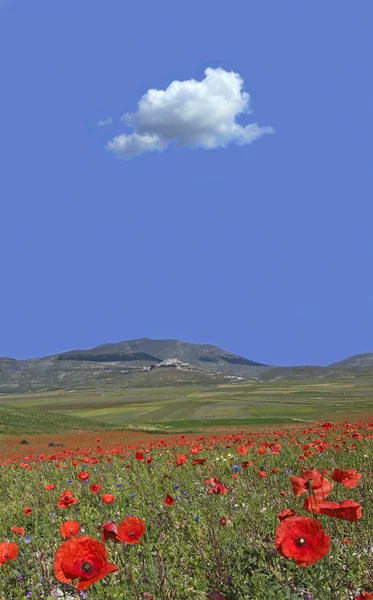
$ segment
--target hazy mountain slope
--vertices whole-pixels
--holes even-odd
[[[327,367],[350,368],[360,368],[373,367],[373,353],[366,353],[364,354],[359,354],[353,355],[341,361],[336,362],[329,365]]]
[[[210,345],[199,345],[171,340],[152,340],[144,338],[138,340],[126,341],[115,344],[106,344],[91,349],[71,351],[38,359],[24,360],[0,360],[0,393],[7,393],[59,389],[105,388],[118,388],[132,384],[136,385],[153,386],[177,384],[183,382],[193,384],[202,384],[210,382],[231,381],[236,376],[245,378],[255,376],[267,369],[271,368]],[[181,362],[173,364],[172,358]]]

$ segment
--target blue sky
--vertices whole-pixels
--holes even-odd
[[[2,59],[0,106],[0,250],[1,254],[0,325],[0,356],[27,358],[137,337],[172,338],[199,343],[211,343],[258,361],[275,365],[326,364],[356,353],[373,351],[373,295],[372,76],[372,0],[303,2],[195,0],[179,3],[174,1],[90,0],[55,2],[48,0],[0,0],[0,54]],[[241,79],[224,80],[226,104],[207,87],[180,85],[171,110],[167,93],[156,95],[162,107],[149,101],[148,89],[168,90],[173,81],[205,81],[207,67],[215,74],[236,73]],[[123,161],[123,146],[136,149],[149,134],[153,149]],[[250,123],[274,129],[249,143],[241,143]],[[231,114],[229,102],[244,106],[243,93],[249,93],[252,114]],[[109,149],[117,137],[122,141],[122,154]],[[132,128],[120,118],[132,112]],[[220,118],[222,102],[229,112]],[[192,108],[186,121],[183,111]]]

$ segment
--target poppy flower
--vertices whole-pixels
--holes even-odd
[[[60,508],[67,508],[71,505],[76,504],[78,503],[78,499],[73,497],[72,491],[68,490],[64,490],[66,491],[63,491],[57,505]]]
[[[92,484],[90,487],[92,493],[97,494],[102,490],[102,486],[99,484]]]
[[[330,549],[330,536],[325,533],[323,528],[320,523],[311,517],[306,517],[292,516],[281,521],[276,531],[275,538],[275,546],[279,553],[283,556],[294,559],[297,565],[303,567],[315,563],[326,555]]]
[[[143,461],[144,459],[144,453],[141,451],[137,451],[135,455],[135,458],[139,461]]]
[[[241,455],[246,455],[247,451],[248,451],[246,446],[244,445],[239,445],[237,448],[237,452]]]
[[[2,566],[7,562],[16,558],[18,554],[19,549],[17,544],[13,542],[9,543],[10,542],[4,542],[0,543],[0,566]]]
[[[113,540],[118,541],[116,536],[117,530],[117,524],[113,521],[108,521],[103,524],[102,528],[102,532],[101,536],[103,541]]]
[[[323,500],[328,497],[334,486],[334,484],[325,477],[323,473],[313,468],[308,470],[303,468],[302,471],[301,477],[290,476],[290,479],[293,493],[295,497],[297,497],[312,490],[313,497],[319,500]]]
[[[83,481],[84,481],[88,479],[89,479],[90,475],[88,472],[80,472],[78,475],[79,478]]]
[[[78,534],[80,530],[80,523],[76,521],[68,520],[61,525],[60,530],[62,537],[65,538],[72,537],[78,535]]]
[[[250,466],[254,466],[255,463],[251,461],[244,461],[243,463],[242,461],[241,467],[245,469],[249,467]]]
[[[200,458],[202,459],[194,459],[192,462],[192,466],[199,465],[204,465],[206,463],[206,459],[204,458]]]
[[[53,483],[51,484],[47,484],[49,485],[45,486],[45,490],[50,491],[54,490],[56,486],[57,485]]]
[[[167,495],[165,499],[165,503],[167,506],[171,506],[175,501],[173,497],[171,495]]]
[[[103,502],[107,504],[112,504],[114,502],[115,498],[113,495],[109,494],[104,494],[101,499],[102,499]]]
[[[266,478],[267,476],[266,472],[264,471],[258,471],[258,475],[262,478]]]
[[[179,466],[180,466],[186,462],[187,461],[187,457],[185,455],[181,455],[177,457],[176,465]]]
[[[354,488],[358,485],[360,478],[361,480],[362,475],[358,473],[355,469],[348,469],[345,471],[335,468],[332,476],[333,480],[339,483],[350,489]]]
[[[354,599],[357,600],[373,600],[373,594],[366,592],[364,592],[356,598]]]
[[[283,511],[278,513],[278,517],[280,520],[281,521],[285,519],[293,516],[296,514],[292,509],[288,508]]]
[[[22,527],[18,527],[14,525],[11,528],[11,530],[12,532],[20,535],[24,535],[25,533],[25,529]]]
[[[329,502],[325,501],[320,503],[320,513],[328,516],[345,520],[352,522],[357,522],[362,516],[362,508],[360,504],[354,501],[350,500],[346,500],[340,503],[336,502]]]
[[[94,539],[87,536],[78,536],[65,541],[59,548],[56,553],[54,561],[54,569],[55,577],[62,583],[72,583],[73,580],[79,578],[79,581],[76,586],[76,590],[84,590],[112,572],[119,568],[107,561],[107,552],[104,544]]]
[[[79,462],[78,460],[74,459],[73,459],[71,463],[73,467],[74,466],[78,466]]]
[[[140,518],[136,516],[129,516],[124,518],[117,528],[117,539],[122,542],[125,542],[129,544],[139,544],[140,542],[139,538],[143,536],[145,532],[146,528],[144,521]]]
[[[278,473],[280,469],[279,468],[275,468],[271,471],[274,473]]]
[[[32,508],[26,506],[23,510],[24,513],[28,516],[30,516],[32,513]]]

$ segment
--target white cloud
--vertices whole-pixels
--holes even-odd
[[[108,117],[107,119],[99,121],[96,125],[99,127],[106,126],[112,124],[112,117]]]
[[[149,151],[164,151],[170,143],[180,147],[184,146],[211,149],[225,147],[229,144],[247,145],[264,134],[273,132],[272,127],[259,127],[256,122],[243,126],[236,123],[236,116],[243,114],[250,114],[250,95],[242,90],[244,82],[238,73],[228,72],[221,68],[206,68],[205,73],[206,77],[201,81],[192,80],[174,81],[164,90],[149,89],[139,100],[137,113],[126,113],[121,120],[134,129],[134,133],[117,135],[105,146],[119,158],[129,159]]]

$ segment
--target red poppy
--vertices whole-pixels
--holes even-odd
[[[336,502],[320,502],[320,513],[328,516],[345,520],[352,522],[357,522],[362,516],[362,508],[360,504],[354,501],[350,500],[346,500],[340,503]]]
[[[30,516],[32,513],[32,508],[29,507],[25,507],[23,510],[24,513],[28,516]]]
[[[72,491],[68,490],[64,490],[66,491],[63,491],[57,505],[60,508],[66,508],[70,506],[71,505],[76,504],[78,503],[78,499],[73,497]]]
[[[267,476],[266,472],[264,471],[258,471],[258,475],[262,478],[266,478]]]
[[[283,511],[278,513],[278,516],[280,520],[281,521],[285,519],[293,516],[296,514],[292,509],[288,508]]]
[[[124,518],[117,528],[117,539],[122,542],[125,542],[129,544],[139,544],[140,542],[139,538],[143,536],[145,532],[146,528],[144,521],[140,518],[136,516],[129,516]]]
[[[102,495],[102,501],[107,504],[112,504],[114,502],[115,498],[113,495],[107,493],[107,494]]]
[[[110,573],[117,570],[119,567],[107,562],[107,552],[104,544],[94,539],[87,536],[78,536],[70,539],[64,542],[57,551],[54,560],[54,569],[55,577],[62,583],[70,583],[75,579],[80,578],[76,586],[76,590],[84,590]]]
[[[45,490],[50,491],[54,490],[56,486],[57,485],[53,483],[51,484],[47,484],[49,485],[45,486]]]
[[[74,459],[73,459],[71,463],[73,467],[74,466],[78,466],[79,462],[78,460]]]
[[[22,527],[18,527],[14,525],[14,526],[11,527],[11,531],[14,533],[21,535],[24,535],[25,533],[25,529]]]
[[[88,472],[80,472],[78,475],[79,478],[84,481],[88,479],[89,479],[90,475]]]
[[[97,494],[102,490],[102,486],[99,484],[92,484],[90,487],[92,493]]]
[[[226,526],[227,522],[226,518],[225,517],[221,517],[220,521],[219,519],[219,524],[223,526]]]
[[[310,517],[304,517],[294,516],[285,519],[280,523],[276,531],[275,538],[275,542],[276,548],[282,556],[293,558],[298,566],[306,566],[315,563],[328,553],[330,549],[330,536],[325,533],[323,528],[319,522]]]
[[[144,459],[144,453],[141,451],[137,451],[135,455],[135,458],[139,461],[143,461]]]
[[[334,481],[340,483],[346,487],[351,489],[356,487],[361,479],[362,475],[358,473],[355,469],[348,469],[345,471],[335,468],[332,477]]]
[[[192,466],[199,465],[204,465],[206,463],[206,459],[204,458],[200,458],[202,459],[194,459],[192,462]]]
[[[106,541],[111,539],[117,541],[117,535],[116,537],[117,530],[117,526],[115,522],[113,521],[108,521],[103,524],[101,538],[102,536],[102,541]]]
[[[167,506],[171,506],[175,501],[173,497],[171,495],[167,495],[165,499],[165,503]]]
[[[244,461],[243,463],[242,461],[241,467],[245,469],[249,467],[250,466],[254,466],[255,463],[251,461]]]
[[[248,451],[246,446],[244,445],[239,445],[237,448],[237,452],[241,455],[246,455],[247,451]]]
[[[275,468],[271,471],[274,473],[277,473],[281,470],[279,468]]]
[[[185,455],[181,455],[177,457],[176,465],[179,466],[180,466],[186,462],[187,461],[187,457]]]
[[[80,523],[76,521],[68,520],[61,525],[60,530],[62,537],[65,538],[72,537],[78,535],[78,534],[80,530]]]
[[[323,476],[325,475],[313,468],[306,470],[303,467],[301,477],[296,477],[294,476],[290,477],[291,484],[294,496],[298,497],[312,489],[312,494],[316,499],[321,500],[326,499],[335,485]]]
[[[4,542],[0,543],[0,566],[2,566],[7,562],[16,558],[18,554],[19,549],[17,544],[13,542],[9,543],[10,542]]]
[[[363,592],[362,594],[355,598],[355,600],[373,600],[373,594],[367,592]]]

